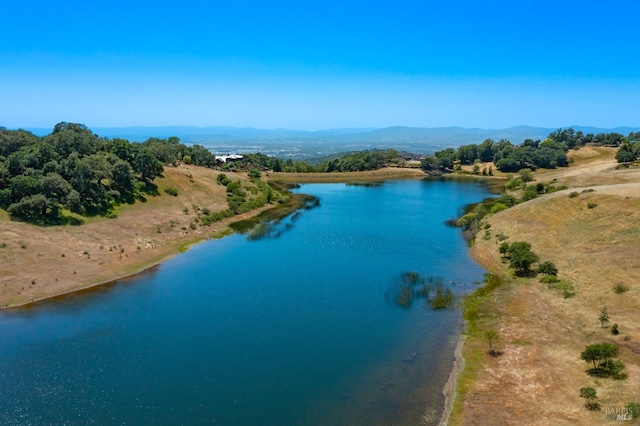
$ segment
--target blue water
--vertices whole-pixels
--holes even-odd
[[[384,295],[404,271],[440,276],[456,294],[473,290],[484,272],[470,260],[460,230],[443,225],[445,221],[459,214],[462,206],[488,196],[486,189],[476,183],[428,181],[392,181],[373,186],[334,184],[304,185],[297,191],[318,196],[321,205],[283,220],[271,237],[249,240],[245,234],[202,243],[144,274],[93,290],[15,310],[0,312],[0,424],[221,424],[225,425],[344,424],[416,424],[423,418],[427,424],[437,423],[443,404],[442,389],[452,367],[453,352],[462,324],[459,310],[434,311],[418,300],[409,310],[390,303]]]

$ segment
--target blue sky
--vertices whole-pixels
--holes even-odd
[[[428,127],[451,126],[498,128],[524,124],[548,127],[583,125],[606,127],[640,126],[640,29],[637,24],[640,3],[628,0],[602,2],[548,1],[310,1],[120,1],[105,2],[5,0],[0,7],[3,23],[0,32],[0,125],[7,127],[51,127],[59,121],[81,122],[91,127],[113,126],[212,125],[311,130],[347,127],[383,127],[397,125]]]

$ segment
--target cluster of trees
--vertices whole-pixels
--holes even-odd
[[[446,172],[453,171],[456,164],[469,165],[478,162],[494,162],[497,169],[503,172],[516,172],[525,168],[533,170],[537,168],[552,168],[568,166],[569,162],[567,155],[567,150],[578,148],[589,143],[608,146],[625,146],[632,140],[640,139],[640,133],[632,133],[626,138],[621,134],[617,133],[585,134],[570,128],[568,129],[559,129],[550,133],[544,141],[527,139],[518,145],[513,145],[509,140],[503,139],[497,142],[491,139],[487,139],[480,144],[473,144],[461,146],[456,150],[452,148],[445,149],[425,158],[422,162],[422,168],[428,172]],[[640,147],[636,147],[636,156]]]
[[[144,193],[155,189],[151,182],[162,173],[164,164],[182,161],[211,166],[215,164],[215,156],[201,146],[188,147],[180,143],[178,138],[159,139],[153,138],[143,143],[132,143],[126,140],[101,138],[81,124],[63,122],[56,125],[50,135],[40,137],[23,130],[13,131],[0,127],[0,207],[7,210],[12,218],[37,223],[58,223],[64,219],[62,212],[66,210],[83,215],[109,214],[115,204],[126,202],[131,204]]]
[[[616,154],[616,160],[620,163],[631,163],[635,161],[640,159],[640,131],[635,133],[631,133],[628,137],[620,146]]]
[[[624,379],[626,376],[623,372],[625,366],[623,362],[619,360],[615,360],[620,354],[620,349],[618,345],[610,343],[597,343],[586,346],[584,351],[580,354],[580,358],[586,362],[593,364],[593,369],[589,370],[590,374],[600,377],[612,377],[616,379]]]
[[[534,169],[539,168],[555,168],[561,166],[567,166],[569,162],[566,153],[568,149],[564,144],[548,139],[543,142],[528,139],[518,146],[505,139],[496,142],[491,139],[487,139],[479,145],[474,144],[461,146],[456,150],[452,148],[437,152],[433,155],[425,158],[422,162],[422,169],[428,172],[442,172],[453,171],[455,164],[468,165],[478,162],[493,162],[498,170],[505,172],[516,172],[521,169],[526,168]]]

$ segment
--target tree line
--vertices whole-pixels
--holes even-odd
[[[322,161],[318,164],[314,164],[301,160],[283,159],[275,157],[271,157],[261,153],[247,154],[239,161],[229,163],[222,166],[222,170],[227,170],[232,171],[258,169],[261,170],[271,170],[275,172],[298,173],[315,173],[350,172],[357,171],[376,170],[386,166],[391,162],[399,160],[399,155],[397,151],[392,149],[386,150],[375,149],[371,150],[351,153]]]
[[[576,149],[589,144],[618,147],[626,152],[631,151],[637,160],[640,153],[640,142],[631,142],[640,140],[640,133],[631,133],[626,137],[618,133],[585,134],[568,127],[568,129],[559,129],[550,133],[544,141],[527,139],[517,146],[506,139],[498,141],[487,139],[480,144],[463,145],[456,149],[450,148],[436,152],[434,155],[428,156],[422,161],[422,169],[428,172],[450,172],[460,165],[469,165],[478,162],[493,162],[498,170],[505,172],[517,172],[522,169],[553,168],[569,166],[569,160],[567,156],[568,149]],[[624,160],[629,161],[630,154],[625,154]]]

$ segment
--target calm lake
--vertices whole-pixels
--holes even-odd
[[[408,310],[393,303],[387,297],[405,271],[443,278],[446,287],[459,294],[474,290],[484,271],[471,260],[460,230],[445,226],[445,221],[457,216],[463,206],[489,196],[487,189],[476,182],[456,182],[437,180],[411,180],[372,185],[317,184],[301,186],[297,191],[319,197],[320,205],[294,214],[260,236],[235,235],[198,244],[185,253],[141,275],[93,290],[16,310],[0,311],[0,424],[220,424],[224,425],[347,424],[437,424],[445,402],[441,392],[453,366],[453,352],[463,324],[459,310],[431,310],[424,300],[417,300]]]

